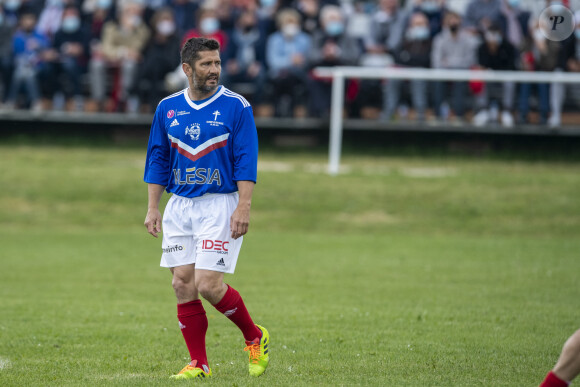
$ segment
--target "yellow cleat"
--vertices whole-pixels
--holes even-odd
[[[178,380],[193,379],[197,378],[202,379],[208,378],[212,376],[211,369],[204,365],[203,368],[204,369],[196,367],[198,361],[196,360],[190,363],[183,368],[179,373],[170,377],[172,379]]]
[[[265,371],[269,363],[269,352],[268,348],[270,339],[268,331],[263,326],[256,325],[262,332],[262,336],[259,340],[258,338],[250,342],[246,342],[247,345],[244,350],[249,352],[249,372],[251,376],[261,376]]]

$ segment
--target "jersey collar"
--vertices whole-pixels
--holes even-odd
[[[210,104],[218,98],[223,94],[225,89],[223,86],[219,86],[219,90],[211,97],[207,99],[200,101],[196,101],[202,103],[197,103],[191,100],[188,94],[188,92],[189,88],[187,88],[183,94],[186,101],[191,107],[197,110],[199,110]]]

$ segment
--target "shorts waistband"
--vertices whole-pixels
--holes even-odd
[[[224,196],[233,196],[238,194],[238,190],[234,192],[230,193],[208,193],[198,197],[193,197],[193,198],[181,196],[173,193],[173,197],[180,199],[192,201],[200,201],[210,199],[215,197]]]

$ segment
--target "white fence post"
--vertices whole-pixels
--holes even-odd
[[[329,158],[328,173],[331,175],[337,175],[339,172],[342,142],[343,120],[344,98],[344,77],[342,71],[336,71],[333,75],[332,88],[330,118]]]

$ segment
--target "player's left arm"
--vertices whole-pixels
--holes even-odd
[[[255,183],[252,181],[237,181],[237,184],[239,196],[239,200],[238,205],[231,217],[230,221],[231,237],[237,239],[248,232],[249,226],[251,203],[252,196]]]
[[[234,170],[233,179],[237,185],[239,196],[239,202],[237,207],[231,217],[230,221],[231,237],[236,239],[244,235],[248,232],[252,196],[255,184],[257,180],[257,167],[258,145],[257,132],[251,107],[245,107],[237,118],[237,122],[233,132],[233,140]]]

